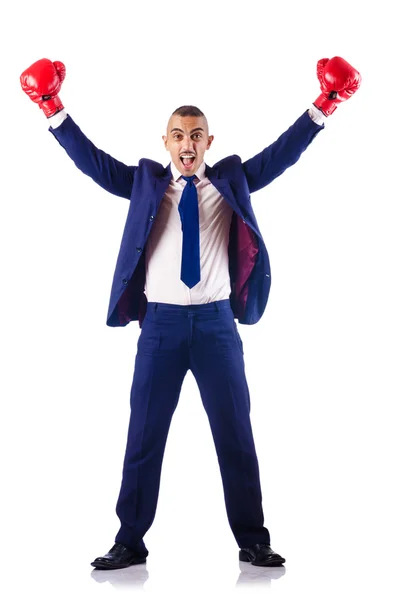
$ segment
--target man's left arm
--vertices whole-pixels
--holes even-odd
[[[289,167],[296,163],[303,152],[324,127],[324,120],[335,111],[339,103],[344,101],[351,97],[361,84],[361,74],[343,59],[337,56],[331,59],[320,59],[317,64],[317,76],[320,83],[321,93],[314,102],[312,107],[308,110],[286,131],[272,144],[256,155],[242,164],[248,184],[250,193],[263,188],[280,175]]]

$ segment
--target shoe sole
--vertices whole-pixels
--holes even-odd
[[[126,568],[133,565],[146,563],[146,558],[138,558],[133,560],[126,564],[121,564],[123,565],[118,564],[104,563],[100,561],[95,561],[91,563],[91,565],[99,570],[112,570]]]
[[[245,552],[239,551],[239,560],[243,562],[249,562],[255,566],[283,566],[285,559],[279,556],[270,557],[266,560],[258,561],[252,560]]]

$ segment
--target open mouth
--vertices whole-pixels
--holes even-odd
[[[191,168],[194,162],[195,158],[196,157],[192,154],[182,154],[180,157],[180,159],[185,168]]]

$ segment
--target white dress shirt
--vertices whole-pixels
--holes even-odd
[[[196,186],[198,198],[200,238],[200,280],[191,290],[181,281],[182,237],[181,221],[178,208],[184,186],[187,184],[174,164],[171,162],[172,178],[162,200],[145,248],[145,256],[146,278],[145,293],[148,301],[184,305],[209,303],[218,300],[228,299],[231,294],[228,253],[229,233],[233,210],[205,175],[205,165],[204,160],[196,171],[194,182]],[[58,127],[67,116],[65,108],[48,120],[52,128]],[[320,125],[324,122],[324,114],[313,105],[308,112],[313,121]]]
[[[146,282],[145,291],[148,301],[169,303],[182,305],[206,303],[229,298],[231,290],[230,283],[228,251],[229,233],[233,210],[205,175],[205,165],[204,160],[196,171],[194,182],[196,186],[198,198],[200,238],[200,281],[191,289],[181,281],[182,239],[181,221],[178,207],[184,187],[187,183],[181,176],[175,165],[171,163],[172,178],[162,200],[146,245]]]

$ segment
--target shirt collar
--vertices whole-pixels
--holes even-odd
[[[204,179],[205,177],[205,173],[206,165],[204,161],[202,161],[202,162],[198,168],[195,172],[195,176],[200,180]],[[176,181],[181,177],[181,173],[180,172],[176,167],[172,161],[171,164],[171,169],[173,180]]]

